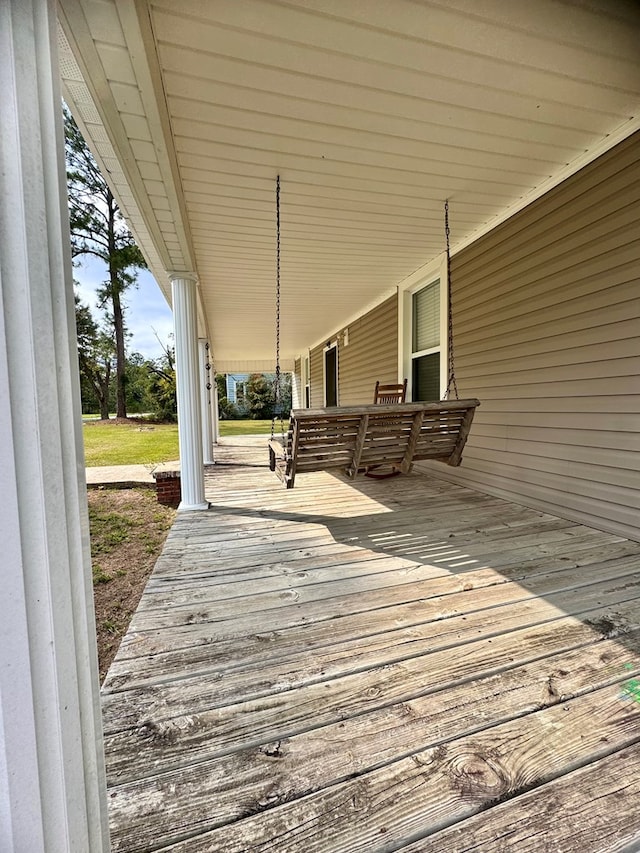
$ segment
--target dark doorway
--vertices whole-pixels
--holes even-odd
[[[337,345],[335,344],[325,349],[324,357],[325,361],[325,406],[338,406],[338,374]]]

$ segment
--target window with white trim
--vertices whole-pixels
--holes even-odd
[[[444,252],[429,264],[417,271],[404,282],[399,289],[398,319],[399,325],[399,381],[406,377],[408,381],[407,398],[413,401],[434,401],[442,399],[447,383],[447,277],[446,256]]]
[[[412,294],[412,325],[411,350],[412,400],[417,401],[440,400],[440,381],[441,347],[440,324],[440,280],[438,279]]]

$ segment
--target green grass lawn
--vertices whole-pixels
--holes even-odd
[[[270,434],[271,428],[271,420],[225,420],[219,422],[220,437],[239,435],[253,435]],[[280,423],[278,419],[276,423],[276,432],[280,432]],[[285,432],[288,427],[288,416],[285,422]]]
[[[86,421],[83,428],[86,466],[90,467],[115,465],[144,464],[151,466],[174,460],[179,459],[178,429],[176,424],[118,424],[106,421]],[[244,421],[220,421],[220,436],[270,434],[271,421],[263,420],[246,420]],[[275,426],[279,435],[280,427],[279,420]]]
[[[179,455],[178,444],[178,424],[119,424],[102,421],[85,423],[83,428],[86,466],[98,466],[137,464],[153,465],[178,459]]]

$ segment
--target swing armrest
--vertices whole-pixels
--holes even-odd
[[[271,471],[275,471],[276,467],[276,461],[285,459],[285,448],[281,440],[276,439],[272,439],[268,441],[269,453],[269,466]]]
[[[285,447],[281,439],[275,438],[269,440],[268,445],[271,450],[275,453],[281,456],[284,456]]]

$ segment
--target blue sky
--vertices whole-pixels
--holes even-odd
[[[162,349],[154,333],[154,329],[164,345],[172,342],[173,322],[171,311],[153,276],[146,270],[139,271],[137,286],[133,286],[127,290],[124,297],[126,326],[132,336],[127,341],[128,352],[139,352],[147,358],[156,358],[162,356]],[[101,320],[103,315],[97,307],[96,290],[106,278],[106,268],[98,259],[88,256],[81,259],[76,259],[77,264],[74,268],[74,278],[77,283],[76,290],[82,302],[89,305],[96,320]]]

